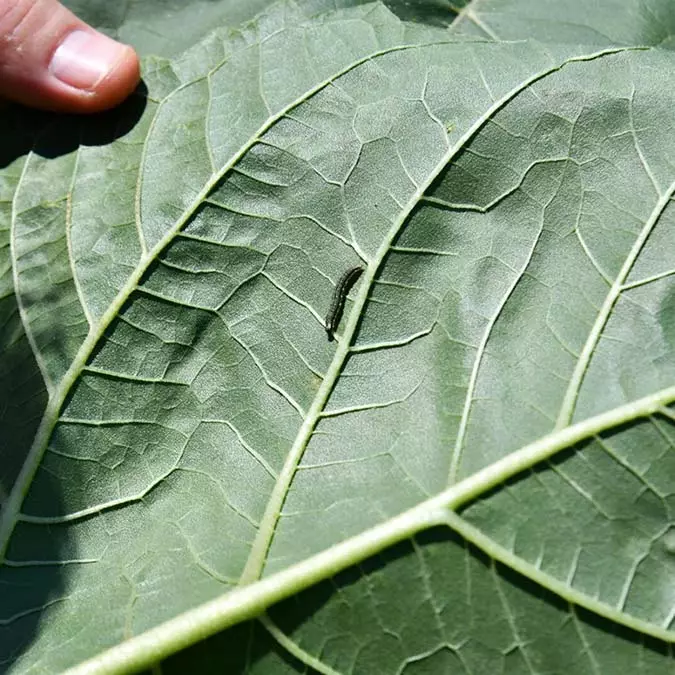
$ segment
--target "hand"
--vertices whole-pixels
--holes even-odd
[[[124,100],[135,88],[140,78],[138,57],[132,48],[121,44],[91,28],[55,0],[0,0],[0,97],[35,107],[66,112],[85,113],[101,111],[112,107]]]

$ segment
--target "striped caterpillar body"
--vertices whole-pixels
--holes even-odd
[[[334,340],[334,334],[340,322],[348,293],[354,284],[364,271],[363,267],[357,266],[347,270],[340,278],[335,288],[330,308],[325,319],[325,325],[328,341],[330,342]]]

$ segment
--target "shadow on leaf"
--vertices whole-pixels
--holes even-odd
[[[55,158],[72,152],[80,146],[96,146],[105,145],[126,134],[134,127],[141,117],[147,104],[147,88],[142,82],[133,94],[120,105],[112,110],[97,114],[84,116],[58,114],[29,109],[18,105],[11,105],[0,112],[0,123],[3,129],[3,138],[0,147],[0,170],[31,151],[45,158]]]
[[[78,556],[71,548],[66,527],[18,520],[12,533],[0,569],[0,673],[28,669],[37,665],[23,663],[22,654],[39,636],[39,626],[50,619],[50,613],[59,611],[60,602],[66,598],[65,568]],[[15,295],[11,292],[0,299],[0,422],[3,426],[0,441],[0,506],[6,505],[25,462],[47,404],[47,393],[44,381],[25,331]],[[12,106],[0,110],[3,132],[0,147],[0,170],[31,152],[46,158],[55,158],[74,151],[79,147],[105,145],[128,133],[139,120],[146,106],[146,89],[142,84],[129,99],[116,109],[102,114],[83,117],[53,114]],[[39,513],[59,513],[63,486],[47,470],[40,470],[39,491],[28,493]],[[56,351],[64,339],[52,326],[49,342]],[[10,265],[10,248],[6,244],[1,250],[4,265]],[[11,278],[11,268],[5,267],[5,279]],[[24,293],[23,303],[30,303],[30,297]]]

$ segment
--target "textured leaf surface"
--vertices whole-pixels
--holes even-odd
[[[179,54],[213,31],[215,26],[224,25],[235,27],[251,19],[260,11],[272,4],[273,0],[248,0],[244,3],[237,0],[144,0],[140,2],[108,2],[104,0],[64,0],[63,4],[89,24],[106,33],[133,46],[140,54],[170,57]]]
[[[454,26],[459,32],[480,35],[498,40],[536,39],[556,43],[562,42],[596,44],[654,45],[660,48],[672,49],[675,23],[671,4],[666,0],[646,0],[642,2],[611,0],[585,4],[552,0],[482,0],[468,3],[462,17]]]
[[[503,41],[524,36],[528,4],[470,4],[451,31],[404,23],[381,4],[314,17],[316,7],[278,4],[239,34],[218,31],[172,62],[153,59],[144,70],[149,94],[103,120],[82,122],[15,115],[0,177],[2,416],[0,663],[11,673],[55,673],[94,658],[81,672],[120,672],[145,666],[222,628],[241,625],[164,663],[167,672],[182,672],[204,659],[203,672],[322,673],[671,672],[674,564],[673,345],[673,209],[675,141],[662,130],[672,114],[668,86],[675,64],[672,52],[636,41],[628,28],[597,39],[581,28],[574,39]],[[366,270],[350,293],[335,342],[327,342],[323,322],[339,277],[357,263]],[[255,623],[244,623],[275,602],[295,595]],[[511,15],[508,32],[492,15]],[[578,23],[598,24],[592,12]]]
[[[266,8],[273,4],[275,0],[144,0],[140,2],[110,2],[106,0],[64,0],[64,4],[84,20],[100,30],[134,46],[141,54],[170,57],[181,53],[212,32],[215,26],[227,26],[234,28],[250,20]],[[457,8],[451,6],[444,0],[387,0],[386,6],[402,19],[445,26],[449,25],[457,15]],[[367,4],[368,0],[295,0],[306,16],[318,15],[331,10]]]

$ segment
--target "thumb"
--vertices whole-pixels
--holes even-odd
[[[119,103],[133,91],[140,79],[138,58],[132,48],[121,44],[96,31],[79,19],[56,0],[0,0],[0,98],[5,98],[34,107],[67,112],[95,112],[107,109]]]

